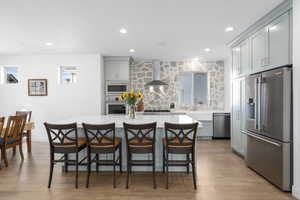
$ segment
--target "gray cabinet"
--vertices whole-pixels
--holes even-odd
[[[240,65],[240,48],[241,47],[237,46],[233,48],[232,49],[232,76],[235,77],[239,76],[241,72]]]
[[[231,128],[232,126],[231,133],[231,147],[237,152],[242,155],[244,155],[245,151],[245,136],[242,132],[241,130],[243,129],[245,122],[244,109],[245,109],[244,105],[245,99],[245,80],[246,79],[242,78],[241,79],[237,79],[233,80],[232,85],[232,107]]]
[[[129,81],[130,67],[130,57],[117,57],[111,56],[109,57],[104,57],[104,64],[105,80],[122,81],[127,80],[125,81]]]
[[[276,19],[268,26],[269,46],[269,58],[270,64],[269,62],[270,67],[275,67],[290,64],[290,57],[289,59],[290,51],[290,34],[289,13],[285,13],[285,14]]]
[[[260,30],[255,34],[251,37],[251,56],[252,70],[255,72],[263,70],[262,67],[264,67],[268,65],[269,63],[269,55],[268,57],[269,51],[268,32],[268,28],[264,28]]]
[[[246,40],[242,42],[233,48],[232,49],[232,67],[233,77],[236,77],[247,74],[251,71],[249,60],[250,61],[249,41],[247,38]]]

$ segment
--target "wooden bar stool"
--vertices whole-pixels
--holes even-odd
[[[96,168],[98,172],[98,165],[106,165],[113,166],[113,187],[116,188],[116,181],[115,176],[116,166],[119,166],[120,172],[122,174],[122,139],[119,137],[115,137],[115,123],[109,124],[98,125],[92,124],[87,124],[83,123],[84,131],[86,136],[87,144],[87,156],[88,160],[87,164],[88,170],[86,186],[88,188],[89,184],[89,180],[91,171],[91,164],[96,162]],[[113,160],[99,160],[98,154],[113,154]],[[120,152],[118,158],[116,158],[116,151]],[[92,159],[90,154],[95,154],[95,157]]]
[[[187,174],[189,171],[189,165],[191,164],[192,166],[194,189],[197,189],[196,178],[196,172],[195,149],[195,145],[198,123],[186,124],[177,124],[165,123],[165,138],[163,138],[163,172],[165,173],[166,168],[166,189],[168,189],[168,172],[169,166],[186,166],[187,170]],[[169,160],[169,154],[186,154],[186,160]],[[192,158],[190,160],[190,153]]]
[[[30,153],[31,153],[32,146],[31,143],[31,130],[26,130],[28,131],[23,131],[23,137],[26,137],[27,148],[27,152]],[[16,111],[16,115],[19,116],[24,115],[26,118],[26,123],[29,123],[31,121],[32,111]]]
[[[44,123],[46,128],[50,146],[50,171],[48,184],[48,188],[52,187],[51,186],[53,171],[54,164],[61,162],[65,163],[65,170],[67,173],[68,165],[75,165],[76,174],[75,181],[75,187],[78,188],[78,167],[82,162],[85,158],[79,162],[78,153],[83,150],[86,146],[86,138],[78,138],[77,127],[77,123],[65,124],[54,124]],[[68,160],[68,154],[75,153],[77,159],[73,160]],[[65,154],[60,158],[55,160],[55,154]]]
[[[4,134],[0,139],[0,146],[2,157],[4,160],[6,167],[8,167],[8,163],[6,151],[7,149],[12,148],[19,146],[20,155],[22,160],[24,159],[22,148],[22,133],[24,129],[25,124],[25,120],[26,120],[24,116],[9,116],[8,121],[5,129]],[[4,119],[3,117],[0,121],[4,124]],[[2,129],[3,129],[3,125],[2,124]]]
[[[129,175],[132,171],[132,166],[152,166],[153,181],[153,185],[154,189],[156,188],[155,171],[155,145],[156,125],[156,121],[155,123],[143,124],[131,124],[123,123],[125,133],[127,150],[127,171],[126,188],[128,188],[129,180]],[[133,160],[132,157],[133,154],[152,154],[152,159],[150,160]]]

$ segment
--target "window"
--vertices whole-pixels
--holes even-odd
[[[60,83],[65,84],[67,84],[76,83],[77,81],[78,67],[72,66],[61,66],[60,69]]]
[[[2,67],[1,70],[1,74],[0,72],[1,78],[0,77],[1,83],[11,84],[15,84],[19,83],[18,71],[18,67]]]
[[[208,103],[208,80],[207,73],[193,72],[181,72],[179,76],[180,86],[179,91],[180,103],[183,104],[191,105],[206,104]]]

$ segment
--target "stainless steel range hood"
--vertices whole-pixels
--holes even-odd
[[[168,84],[160,80],[160,61],[158,60],[154,60],[152,61],[153,71],[153,80],[145,84],[146,87],[153,86],[164,86],[168,85]]]

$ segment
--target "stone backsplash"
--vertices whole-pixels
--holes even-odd
[[[150,92],[149,89],[144,87],[145,84],[153,79],[153,70],[151,62],[136,61],[131,65],[130,74],[131,88],[135,90],[141,90],[145,96],[144,101],[144,105],[145,109],[168,109],[171,103],[175,103],[176,109],[193,110],[224,109],[224,61],[210,62],[203,62],[191,60],[186,61],[160,61],[160,79],[169,85],[164,87],[164,91],[163,93],[157,88],[154,92]],[[179,100],[178,93],[179,83],[178,76],[180,72],[187,72],[193,71],[196,72],[206,72],[208,75],[208,105],[179,105]]]

